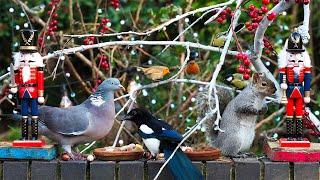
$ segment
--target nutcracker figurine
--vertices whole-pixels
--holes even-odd
[[[11,65],[11,76],[13,76],[11,80],[10,89],[11,93],[18,93],[18,97],[21,101],[22,128],[22,141],[31,140],[38,140],[38,103],[40,104],[44,103],[44,73],[43,71],[44,67],[43,60],[41,56],[37,50],[37,31],[28,29],[23,29],[25,30],[21,30],[21,42],[20,51],[14,55],[14,65]],[[28,133],[29,129],[29,123],[28,119],[31,114],[31,138]]]
[[[302,38],[300,34],[295,30],[288,39],[286,51],[280,53],[279,65],[280,81],[280,86],[283,91],[283,96],[281,102],[286,105],[286,118],[287,140],[290,141],[296,140],[294,138],[298,141],[303,141],[303,123],[302,118],[304,113],[305,105],[310,102],[310,94],[311,72],[311,65],[310,58],[302,43]],[[294,123],[296,128],[295,133],[294,132]]]

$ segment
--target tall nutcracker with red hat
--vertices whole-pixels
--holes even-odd
[[[286,104],[286,118],[287,140],[290,141],[296,140],[301,141],[303,140],[303,123],[302,118],[304,113],[305,105],[310,102],[310,98],[311,72],[311,64],[310,57],[304,47],[302,41],[302,37],[295,29],[288,39],[286,43],[286,47],[279,55],[279,60],[280,86],[283,90],[282,104]],[[296,128],[294,133],[294,123]]]
[[[25,30],[21,30],[21,36],[20,51],[14,55],[14,65],[10,67],[14,70],[14,74],[12,73],[11,87],[10,89],[11,93],[18,93],[18,97],[21,101],[22,128],[22,141],[31,140],[38,140],[38,104],[44,103],[44,65],[43,60],[37,49],[37,31],[28,29],[23,29]],[[31,134],[29,131],[29,125],[28,120],[31,116]]]

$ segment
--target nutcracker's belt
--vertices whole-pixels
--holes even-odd
[[[293,86],[297,87],[298,86],[302,86],[302,83],[289,83],[288,86]]]
[[[21,84],[20,87],[37,87],[37,84]]]

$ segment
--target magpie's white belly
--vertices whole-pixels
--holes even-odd
[[[143,141],[146,146],[152,155],[153,156],[157,155],[159,153],[160,141],[158,139],[154,138],[150,138],[144,139],[143,137]],[[144,124],[142,124],[139,128],[142,132],[146,134],[150,134],[154,133],[154,131],[146,125]]]
[[[149,138],[147,139],[143,139],[143,141],[146,146],[152,155],[153,156],[157,155],[159,152],[160,141],[158,139],[154,138]]]

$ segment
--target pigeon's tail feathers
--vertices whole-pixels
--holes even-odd
[[[170,171],[174,177],[175,180],[204,180],[204,178],[202,174],[197,167],[194,166],[190,160],[183,152],[181,149],[179,149],[168,163],[168,168],[169,166]],[[173,152],[173,149],[169,148],[171,149],[164,149],[164,153],[165,159],[168,159]]]

